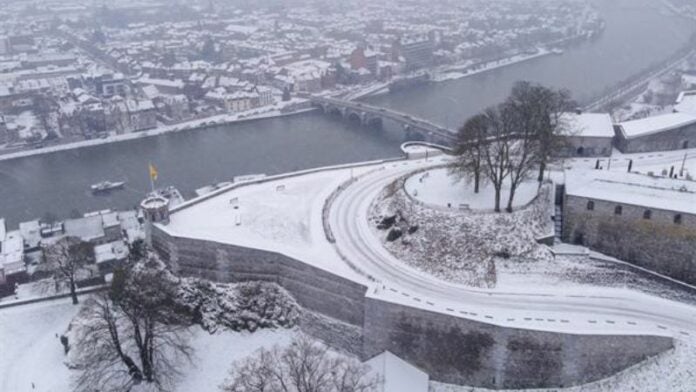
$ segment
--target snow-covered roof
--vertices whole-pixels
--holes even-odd
[[[566,193],[570,196],[582,197],[650,208],[696,214],[696,183],[690,181],[650,176],[641,174],[620,172],[592,170],[590,171],[566,172]]]
[[[687,113],[670,113],[649,117],[642,119],[625,122],[619,124],[625,136],[628,138],[638,137],[676,129],[684,126],[696,123],[696,115]]]
[[[573,113],[567,113],[563,115],[563,121],[565,122],[569,129],[570,134],[574,136],[595,137],[605,137],[614,138],[614,132],[613,123],[611,117],[608,113],[583,113],[579,114]]]
[[[127,257],[129,252],[127,247],[123,241],[116,241],[108,243],[99,245],[94,247],[95,262],[99,264],[107,262],[119,260],[123,260]]]
[[[696,116],[696,91],[687,91],[680,93],[678,98],[674,107],[674,111],[681,113],[691,114]]]
[[[427,392],[429,387],[429,378],[428,374],[388,351],[386,351],[365,362],[370,366],[372,372],[381,381],[377,387],[379,392]]]
[[[64,227],[65,233],[69,236],[75,236],[80,238],[85,241],[93,240],[104,236],[103,224],[102,217],[97,215],[98,216],[94,216],[65,220]]]

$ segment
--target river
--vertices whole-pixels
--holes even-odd
[[[388,126],[381,131],[367,129],[312,113],[160,136],[5,161],[0,161],[0,217],[5,217],[9,226],[50,213],[62,218],[74,211],[84,212],[108,208],[120,209],[135,207],[149,187],[147,165],[151,161],[160,171],[159,185],[176,185],[188,199],[196,188],[244,174],[257,173],[271,174],[320,166],[399,156],[403,134],[395,127]],[[570,89],[576,99],[581,101],[669,56],[682,46],[696,29],[694,22],[675,16],[667,16],[647,0],[597,0],[597,5],[607,23],[607,29],[599,39],[568,49],[563,55],[550,55],[464,79],[427,85],[366,99],[371,103],[407,112],[453,127],[472,114],[503,99],[515,81],[528,80]],[[89,190],[89,185],[105,179],[127,181],[126,189],[103,196],[93,196]]]

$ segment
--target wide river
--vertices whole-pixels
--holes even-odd
[[[149,188],[147,166],[150,161],[158,167],[160,174],[159,185],[175,185],[188,199],[196,188],[244,174],[257,173],[272,174],[320,166],[398,156],[403,134],[394,126],[381,131],[369,130],[314,113],[307,114],[167,135],[0,162],[0,217],[5,217],[11,228],[21,221],[42,217],[49,213],[65,218],[73,211],[83,212],[108,208],[129,208],[135,206]],[[404,111],[454,128],[471,114],[504,99],[514,81],[527,80],[570,89],[579,101],[585,100],[614,84],[666,58],[684,45],[696,28],[695,22],[663,12],[656,0],[597,0],[597,5],[607,23],[607,28],[599,39],[569,49],[562,55],[548,56],[459,80],[431,84],[367,99],[371,103]],[[105,196],[93,196],[89,190],[89,185],[105,179],[127,181],[126,189]]]

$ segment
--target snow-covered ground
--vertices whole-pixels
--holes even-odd
[[[162,228],[173,235],[216,241],[240,246],[277,252],[358,281],[364,281],[364,277],[358,275],[348,267],[327,241],[322,220],[322,213],[325,201],[339,185],[376,167],[358,167],[317,172],[313,174],[278,179],[271,181],[223,189],[215,196],[177,211],[171,215],[170,223]]]
[[[71,385],[72,372],[64,363],[66,357],[58,336],[64,333],[70,321],[77,313],[79,307],[71,304],[69,299],[66,299],[4,309],[0,309],[0,391],[17,392],[64,392],[72,390]],[[222,331],[212,335],[198,327],[192,327],[191,344],[194,350],[194,359],[192,363],[182,364],[181,372],[185,375],[178,383],[173,392],[206,391],[215,391],[226,379],[233,362],[243,358],[262,347],[269,348],[275,344],[286,345],[299,333],[296,329],[260,330],[254,333]]]
[[[0,310],[0,390],[16,392],[63,392],[71,390],[69,371],[63,362],[65,357],[59,337],[63,332],[80,307],[72,305],[70,299],[65,299],[41,303],[14,307]]]
[[[437,168],[416,174],[408,178],[405,183],[405,188],[410,196],[428,205],[447,208],[458,208],[465,205],[467,209],[478,210],[493,210],[495,205],[494,198],[494,189],[490,182],[483,179],[479,193],[474,193],[473,183],[459,179],[450,173],[447,168]],[[526,181],[520,185],[516,191],[513,207],[518,207],[526,205],[538,194],[538,181]],[[509,182],[506,182],[502,189],[501,203],[506,204],[510,188]]]
[[[624,154],[617,150],[613,151],[610,165],[609,158],[580,158],[570,159],[564,162],[564,167],[573,170],[594,170],[597,161],[598,159],[603,170],[608,170],[620,172],[626,172],[631,161],[632,161],[632,171],[646,174],[651,172],[658,176],[669,173],[670,169],[674,166],[675,174],[679,175],[683,165],[684,171],[682,179],[689,175],[693,178],[696,178],[696,149],[685,150]]]

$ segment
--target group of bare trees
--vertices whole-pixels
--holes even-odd
[[[269,350],[261,349],[256,354],[245,359],[238,363],[231,372],[232,379],[221,388],[226,392],[375,392],[380,380],[369,375],[369,367],[357,361],[330,352],[327,346],[314,342],[305,336],[301,336],[293,341],[287,348],[276,346]]]
[[[467,120],[459,130],[456,151],[457,159],[450,169],[455,175],[473,182],[475,194],[479,192],[482,181],[488,181],[494,189],[495,211],[500,213],[503,187],[507,181],[509,192],[506,210],[511,213],[516,191],[523,182],[531,177],[534,171],[538,170],[538,182],[543,181],[545,170],[557,151],[564,148],[565,138],[570,131],[566,115],[576,107],[567,90],[556,90],[528,82],[518,82],[513,88],[510,95],[503,103],[489,108]]]
[[[180,374],[179,370],[192,356],[192,349],[189,345],[187,336],[191,317],[180,309],[176,301],[176,284],[163,269],[147,267],[147,262],[116,272],[110,289],[92,297],[83,310],[77,326],[75,352],[72,357],[73,363],[80,371],[75,387],[79,391],[125,391],[138,384],[147,385],[149,390],[168,390]]]

